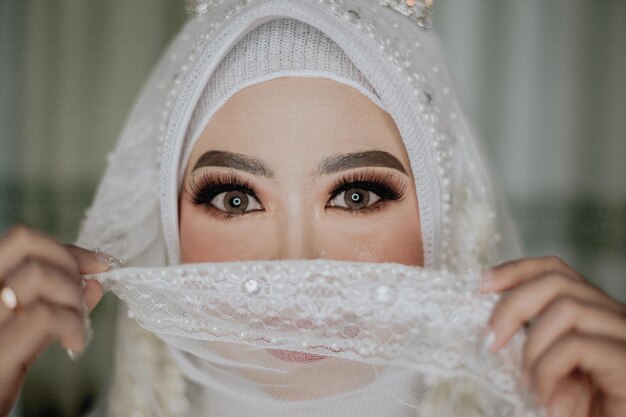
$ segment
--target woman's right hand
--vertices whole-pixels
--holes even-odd
[[[109,265],[99,262],[91,251],[71,245],[65,245],[35,230],[22,226],[16,226],[0,237],[0,289],[7,287],[6,295],[12,296],[11,289],[19,303],[16,309],[10,310],[4,302],[0,302],[0,416],[7,415],[16,399],[27,371],[41,353],[52,341],[57,340],[66,348],[76,352],[82,352],[86,346],[89,329],[87,318],[89,313],[101,299],[104,291],[98,282],[82,280],[81,274],[102,272],[110,269]]]

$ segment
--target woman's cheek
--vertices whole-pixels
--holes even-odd
[[[281,237],[294,240],[303,239],[309,241],[309,246],[315,248],[315,253],[303,253],[291,256],[301,258],[322,258],[339,260],[371,262],[394,262],[423,267],[423,251],[419,220],[415,208],[401,206],[385,212],[361,216],[342,215],[335,213],[327,213],[308,227],[313,233],[302,236],[291,236],[295,229],[281,231],[281,227],[288,227],[278,222],[273,222],[268,219],[233,220],[227,221],[216,219],[206,212],[204,208],[195,206],[185,201],[181,205],[180,231],[182,263],[246,260],[279,259],[287,257],[285,253],[280,253],[280,248],[285,248],[285,243],[281,241]]]
[[[208,214],[204,208],[195,206],[187,202],[182,202],[180,210],[180,233],[181,259],[183,263],[211,262],[262,259],[268,255],[263,252],[268,249],[262,239],[267,236],[266,231],[260,230],[258,222],[254,222],[235,220],[223,220],[217,219]]]
[[[336,218],[325,225],[325,246],[326,258],[341,260],[371,262],[393,262],[416,266],[424,266],[423,249],[419,219],[414,210],[393,210],[381,215],[375,214],[352,218]]]

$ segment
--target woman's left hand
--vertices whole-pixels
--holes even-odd
[[[494,351],[505,345],[519,328],[529,322],[523,354],[523,366],[527,385],[532,385],[539,402],[548,408],[550,417],[626,417],[626,306],[585,281],[583,277],[558,257],[549,256],[538,258],[527,258],[506,262],[484,272],[482,292],[496,292],[507,291],[494,308],[489,323],[493,332],[491,348]]]

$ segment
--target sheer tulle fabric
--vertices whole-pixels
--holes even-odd
[[[486,348],[484,338],[486,322],[498,295],[480,295],[476,288],[477,273],[462,275],[392,263],[371,263],[321,260],[257,261],[196,264],[154,268],[126,268],[91,276],[122,299],[128,307],[128,315],[172,348],[174,360],[185,376],[206,392],[202,409],[212,415],[258,415],[353,416],[357,411],[360,416],[537,416],[519,386],[519,355],[523,334],[517,334],[509,345],[495,355]]]

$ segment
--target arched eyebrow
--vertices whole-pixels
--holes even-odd
[[[379,150],[371,150],[367,151],[350,153],[334,154],[324,159],[318,169],[318,173],[326,175],[353,168],[364,167],[388,167],[399,171],[406,175],[408,175],[406,170],[400,161],[394,156],[387,152]]]
[[[319,165],[317,171],[317,175],[327,175],[350,169],[362,167],[386,167],[394,169],[406,175],[407,171],[399,160],[394,156],[387,152],[379,150],[370,150],[368,151],[333,154],[323,159]],[[226,151],[212,150],[206,152],[199,158],[194,167],[193,171],[203,167],[226,167],[244,171],[270,179],[274,179],[274,173],[265,162],[260,159],[237,153]]]
[[[199,158],[194,167],[193,171],[202,167],[208,167],[212,166],[217,167],[224,167],[236,169],[248,172],[252,174],[262,176],[271,179],[275,177],[273,172],[266,163],[259,159],[245,155],[226,151],[212,150],[205,153]]]

